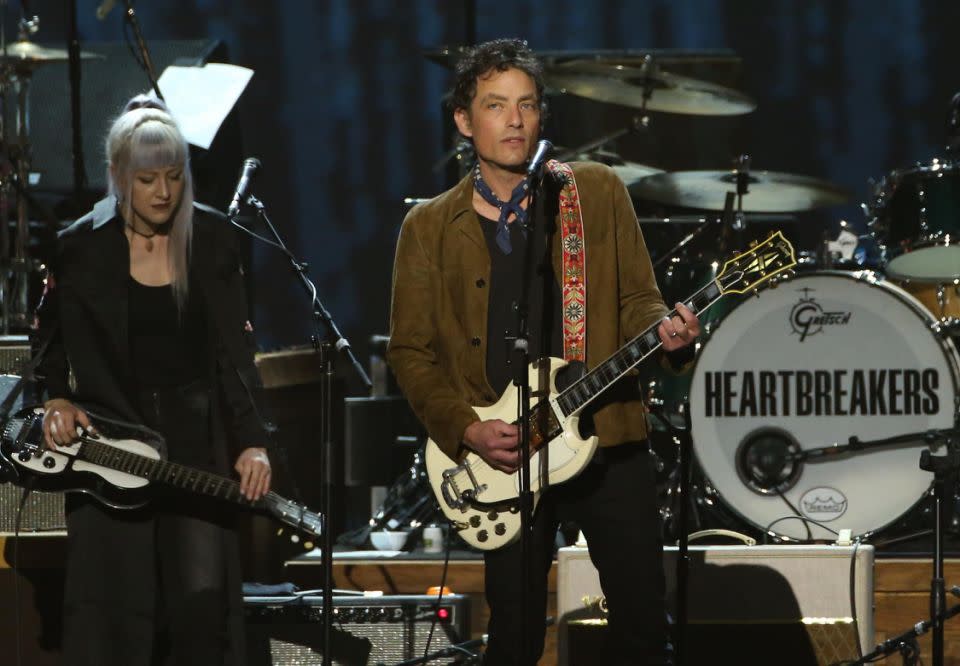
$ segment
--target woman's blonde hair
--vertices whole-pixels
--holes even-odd
[[[183,170],[184,186],[182,196],[172,215],[168,246],[168,259],[175,299],[181,312],[185,306],[188,290],[188,270],[193,228],[192,221],[194,195],[187,143],[175,121],[168,113],[157,108],[141,107],[124,112],[113,123],[106,139],[106,154],[108,165],[109,193],[116,198],[122,216],[127,220],[132,220],[132,193],[134,174],[139,170],[180,166]]]

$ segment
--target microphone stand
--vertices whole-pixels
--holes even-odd
[[[680,504],[676,508],[677,519],[673,526],[677,536],[678,552],[676,566],[676,615],[674,636],[675,640],[674,651],[677,666],[685,664],[684,657],[688,619],[689,558],[689,525],[692,447],[692,430],[690,404],[686,399],[682,404],[683,426],[678,426],[662,413],[660,406],[648,405],[649,413],[667,427],[672,436],[676,437],[679,442],[677,461],[678,478],[676,489],[676,501]]]
[[[513,339],[510,361],[513,367],[513,382],[518,392],[519,451],[520,455],[519,483],[520,543],[521,550],[520,641],[519,647],[520,663],[526,663],[530,644],[529,629],[529,619],[532,564],[531,536],[533,504],[533,495],[530,485],[530,422],[529,343],[528,316],[529,302],[528,297],[534,239],[534,220],[542,179],[542,171],[530,179],[524,267],[521,294],[515,309],[517,317],[516,335]]]
[[[124,17],[132,30],[143,61],[143,67],[147,75],[151,85],[155,93],[160,100],[165,101],[163,96],[159,88],[156,75],[149,51],[143,36],[133,5],[132,0],[124,0],[125,9],[124,13]]]
[[[229,218],[232,224],[255,238],[273,245],[286,255],[294,272],[311,299],[314,329],[311,342],[320,356],[322,377],[321,392],[322,454],[323,477],[320,513],[322,517],[322,532],[321,559],[323,582],[322,628],[324,649],[323,666],[332,666],[333,575],[333,543],[331,514],[333,501],[332,438],[332,380],[334,373],[332,349],[336,349],[347,357],[367,390],[371,389],[372,383],[357,360],[348,341],[342,335],[329,313],[318,298],[316,285],[307,276],[308,264],[299,261],[288,249],[267,214],[263,203],[251,194],[246,201],[253,207],[272,235],[273,241],[264,238],[240,225],[234,217]],[[321,321],[334,342],[322,341],[320,326]]]

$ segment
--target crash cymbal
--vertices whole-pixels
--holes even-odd
[[[743,60],[731,49],[591,49],[589,50],[551,50],[537,51],[536,55],[548,67],[572,60],[592,60],[629,65],[638,65],[651,57],[661,64],[682,64],[739,65]],[[425,49],[422,54],[433,62],[452,69],[469,46],[444,46],[437,48]]]
[[[7,64],[21,68],[29,68],[49,63],[64,62],[69,61],[69,55],[66,50],[43,47],[27,40],[20,40],[6,45],[6,52],[0,51],[0,64]],[[87,52],[80,52],[80,59],[104,59],[103,55]]]
[[[624,163],[610,165],[617,175],[624,183],[629,188],[637,183],[645,177],[665,172],[663,170],[650,166],[633,162],[622,162]]]
[[[665,72],[654,66],[637,67],[592,61],[573,61],[545,69],[545,78],[548,86],[559,91],[602,102],[618,104],[634,108],[671,113],[718,116],[746,114],[753,111],[757,106],[753,99],[733,89],[713,83]]]
[[[849,192],[829,182],[806,176],[777,172],[760,171],[747,173],[748,191],[743,197],[743,210],[751,212],[791,212],[842,204],[851,200]],[[686,171],[656,174],[643,178],[629,189],[634,197],[671,205],[708,210],[723,210],[726,192],[737,192],[737,171],[732,169],[725,171]]]

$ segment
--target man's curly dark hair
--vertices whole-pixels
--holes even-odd
[[[512,68],[528,74],[534,81],[542,115],[546,110],[544,87],[543,66],[523,39],[495,39],[468,49],[456,64],[454,84],[448,99],[448,104],[451,110],[464,109],[468,110],[476,93],[478,79],[494,71],[502,72]]]

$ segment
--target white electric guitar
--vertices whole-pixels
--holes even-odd
[[[535,505],[543,489],[570,479],[580,473],[589,462],[598,444],[597,437],[582,438],[578,428],[580,415],[588,404],[661,346],[657,330],[659,321],[603,362],[561,390],[556,389],[557,373],[568,364],[564,360],[550,358],[532,363],[529,370],[531,390],[530,431],[531,487]],[[492,550],[508,544],[520,536],[519,473],[505,473],[493,468],[474,452],[469,452],[461,465],[450,459],[433,440],[428,440],[425,461],[429,479],[441,509],[468,544],[484,550]],[[694,313],[699,314],[725,294],[743,294],[757,291],[763,285],[785,275],[796,263],[793,248],[780,232],[775,232],[762,242],[728,260],[715,278],[684,302]],[[511,387],[490,407],[473,407],[481,420],[499,419],[516,424],[517,410],[516,391]]]
[[[134,438],[115,438],[78,431],[81,438],[77,443],[52,451],[44,447],[42,427],[43,408],[26,408],[4,422],[0,442],[0,467],[5,477],[21,485],[28,481],[38,490],[85,492],[112,508],[129,509],[143,506],[149,498],[141,492],[152,482],[162,483],[189,492],[208,496],[267,513],[306,535],[321,536],[322,517],[272,491],[252,503],[241,493],[239,481],[199,469],[163,460],[158,450],[145,442]]]

